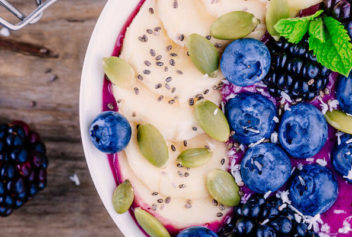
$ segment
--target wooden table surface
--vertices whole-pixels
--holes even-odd
[[[48,237],[99,237],[122,236],[104,208],[91,180],[85,160],[80,138],[79,119],[79,93],[81,70],[87,45],[92,31],[98,17],[106,1],[102,0],[58,0],[58,2],[48,9],[41,21],[18,32],[12,32],[9,38],[23,42],[27,42],[47,47],[59,55],[56,59],[46,59],[33,56],[27,56],[8,50],[0,49],[0,122],[22,119],[27,122],[40,133],[46,144],[49,158],[48,181],[47,188],[9,217],[0,219],[0,237]],[[32,0],[8,0],[28,14],[34,7]],[[69,178],[75,172],[81,181],[81,186],[76,186]],[[0,17],[9,16],[4,10],[0,10]]]

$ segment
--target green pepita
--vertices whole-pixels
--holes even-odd
[[[113,206],[116,212],[120,214],[124,213],[125,212],[129,209],[133,202],[134,198],[134,192],[131,184],[128,179],[122,183],[118,185],[113,194],[112,203],[113,201]]]
[[[140,208],[136,208],[134,212],[136,219],[138,223],[143,229],[146,233],[152,237],[170,237],[170,235],[164,226],[153,216]]]
[[[253,32],[259,23],[259,20],[252,14],[247,12],[241,11],[234,11],[224,15],[220,17],[212,24],[211,29],[211,35],[217,39],[228,40],[233,40],[245,37],[252,32]]]
[[[290,16],[288,1],[289,0],[271,0],[269,3],[266,14],[266,22],[267,30],[270,34],[272,36],[275,38],[279,38],[279,35],[275,29],[274,28],[274,27],[278,21],[285,18],[289,18]]]
[[[162,135],[157,128],[150,124],[145,124],[143,125],[139,125],[137,129],[137,139],[140,151],[145,158],[153,165],[157,167],[163,167],[168,160],[169,156],[166,142]]]
[[[184,151],[178,156],[177,161],[178,162],[183,166],[187,168],[193,168],[201,166],[208,162],[208,161],[212,156],[213,153],[207,148],[193,148]]]
[[[118,57],[109,57],[103,59],[103,68],[105,73],[110,81],[114,84],[120,87],[128,87],[132,86],[135,82],[136,81],[135,77],[135,73],[132,67],[124,60]]]
[[[200,102],[195,105],[195,117],[200,127],[211,137],[217,140],[222,142],[226,142],[230,135],[230,130],[228,122],[224,114],[220,108],[211,101],[206,100]]]
[[[217,50],[213,44],[203,36],[196,34],[191,34],[187,40],[187,46],[189,53],[191,59],[193,63],[199,71],[210,76],[215,76],[218,69],[219,63],[219,54]]]
[[[330,111],[325,114],[325,117],[328,123],[333,127],[345,133],[352,134],[352,116],[350,116],[343,112],[338,110],[335,110],[330,112]]]
[[[219,202],[220,203],[226,206],[236,206],[240,203],[240,199],[239,188],[231,174],[223,170],[217,169],[215,169],[208,174],[206,183],[208,191],[212,198]]]

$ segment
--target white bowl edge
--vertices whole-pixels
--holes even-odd
[[[102,66],[102,58],[112,54],[118,35],[126,21],[139,2],[139,0],[109,0],[106,4],[98,20],[91,37],[85,57],[82,73],[81,81],[79,105],[80,124],[82,141],[87,164],[94,184],[99,195],[105,207],[113,220],[124,235],[134,237],[145,236],[135,223],[131,215],[127,213],[120,215],[115,212],[112,205],[112,195],[116,186],[110,166],[105,154],[98,151],[90,141],[88,129],[91,122],[102,110],[102,92],[104,72]]]

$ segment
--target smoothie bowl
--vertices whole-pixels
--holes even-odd
[[[82,138],[87,162],[94,182],[100,196],[111,217],[126,236],[348,236],[352,235],[352,120],[352,79],[349,75],[352,65],[350,1],[236,0],[164,0],[121,1],[108,1],[95,29],[87,53],[83,69],[80,102],[80,117]]]

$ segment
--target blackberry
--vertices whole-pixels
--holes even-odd
[[[263,81],[268,87],[269,92],[275,97],[281,97],[283,91],[293,99],[313,100],[318,95],[321,90],[324,90],[328,83],[329,79],[329,75],[331,71],[317,62],[315,57],[312,52],[308,50],[308,40],[306,38],[296,45],[288,42],[282,37],[278,42],[271,38],[268,43],[269,48],[271,52],[272,60],[271,68],[268,74]]]
[[[234,208],[233,216],[221,227],[218,233],[219,237],[245,236],[254,237],[279,237],[288,236],[303,237],[318,236],[317,234],[309,230],[306,224],[298,221],[295,217],[295,213],[291,208],[284,205],[281,199],[273,197],[266,199],[261,195],[254,194],[250,197],[247,202]]]
[[[328,15],[329,15],[335,18],[344,24],[345,27],[348,32],[350,37],[352,38],[352,19],[351,15],[352,11],[352,0],[324,0],[324,8]]]
[[[0,216],[8,216],[16,209],[20,207],[27,201],[31,199],[41,190],[45,188],[47,175],[46,170],[48,166],[48,162],[45,145],[41,142],[38,134],[30,130],[28,125],[23,122],[15,121],[15,122],[0,125]]]

